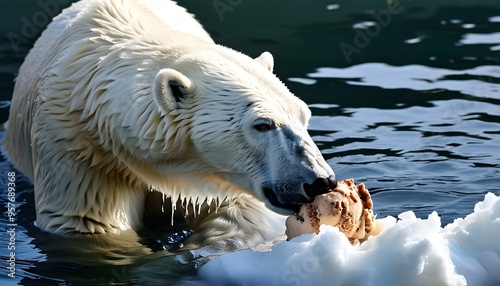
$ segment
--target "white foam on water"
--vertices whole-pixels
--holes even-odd
[[[307,234],[267,247],[266,251],[260,252],[249,249],[222,255],[210,261],[200,268],[200,275],[217,284],[252,285],[434,285],[500,285],[500,198],[489,192],[483,201],[476,204],[474,212],[442,228],[439,215],[434,211],[425,219],[418,219],[412,211],[401,213],[397,219],[390,216],[376,221],[383,225],[383,230],[377,237],[371,237],[360,245],[352,246],[344,235],[336,227],[322,226],[319,234]]]

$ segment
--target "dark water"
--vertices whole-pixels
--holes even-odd
[[[364,183],[373,195],[375,213],[382,217],[412,210],[421,218],[436,210],[445,224],[471,213],[476,202],[482,200],[486,192],[500,193],[500,1],[395,1],[390,6],[384,1],[273,1],[191,1],[178,1],[197,16],[217,42],[255,56],[268,49],[275,56],[275,71],[294,93],[308,103],[313,113],[309,131],[339,178],[352,178]],[[9,257],[7,223],[8,173],[16,171],[2,158],[0,162],[0,183],[2,187],[0,249],[1,258],[0,285],[49,285],[103,285],[130,282],[138,284],[200,283],[190,253],[168,256],[157,253],[124,265],[84,266],[62,260],[43,247],[48,237],[34,226],[33,188],[18,172],[16,178],[16,279],[7,278],[6,264]],[[6,120],[15,74],[27,52],[55,9],[68,4],[65,0],[25,1],[1,1],[0,6],[0,123]],[[64,256],[66,250],[60,249],[58,254]]]

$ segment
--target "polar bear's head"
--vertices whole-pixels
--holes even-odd
[[[311,114],[305,103],[292,94],[272,72],[273,60],[271,53],[264,53],[255,60],[232,50],[224,48],[222,52],[207,52],[193,59],[187,56],[179,60],[168,68],[161,69],[154,78],[153,96],[161,114],[175,126],[175,135],[167,136],[170,152],[174,152],[190,163],[183,163],[189,172],[209,174],[222,182],[228,182],[264,201],[269,208],[279,213],[288,214],[295,210],[299,204],[311,201],[316,195],[324,193],[337,185],[334,173],[307,132],[307,125]]]

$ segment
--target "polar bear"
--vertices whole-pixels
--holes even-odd
[[[144,228],[144,219],[171,212],[172,221],[184,221],[194,232],[189,238],[198,245],[226,237],[235,237],[248,242],[257,243],[275,236],[277,214],[290,214],[296,211],[299,204],[312,201],[314,197],[336,186],[335,175],[308,134],[306,128],[311,114],[305,103],[292,94],[273,73],[273,56],[267,52],[254,59],[232,49],[216,44],[198,22],[183,8],[168,0],[82,0],[64,11],[54,19],[38,40],[21,67],[15,85],[7,131],[3,143],[10,160],[33,182],[38,226],[42,229],[59,235],[116,233]]]

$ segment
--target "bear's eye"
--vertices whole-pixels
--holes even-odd
[[[272,126],[270,124],[264,123],[261,123],[254,125],[254,127],[256,130],[261,132],[268,131],[272,129]]]

